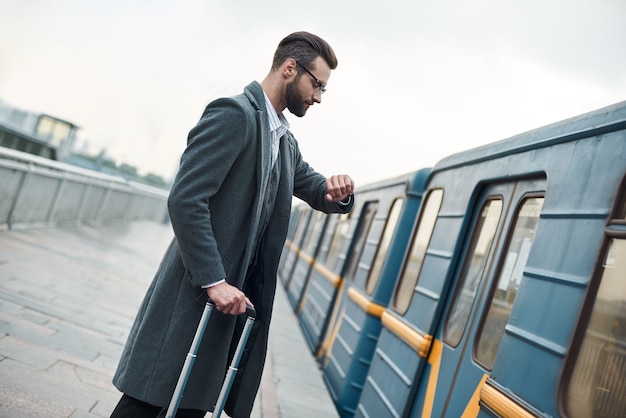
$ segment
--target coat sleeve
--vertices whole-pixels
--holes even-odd
[[[328,213],[347,213],[351,211],[354,203],[353,197],[348,205],[341,204],[334,202],[328,202],[325,197],[327,193],[326,184],[326,178],[321,174],[315,171],[303,158],[301,154],[296,140],[291,135],[291,139],[293,146],[293,156],[295,161],[294,182],[294,195],[308,203],[313,208]]]
[[[210,205],[211,199],[218,191],[234,162],[243,148],[248,137],[249,122],[247,112],[233,99],[224,98],[216,100],[208,105],[197,125],[190,131],[187,142],[187,146],[181,158],[179,169],[171,189],[168,201],[168,209],[173,229],[178,242],[185,269],[193,285],[204,286],[226,278],[226,274],[213,231]]]

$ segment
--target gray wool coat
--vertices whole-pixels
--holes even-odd
[[[264,364],[280,254],[286,237],[293,195],[299,197],[315,209],[329,213],[350,211],[352,206],[326,202],[325,177],[313,170],[302,158],[295,138],[288,131],[280,141],[280,178],[273,208],[265,228],[261,218],[271,165],[271,150],[269,125],[264,96],[260,83],[253,82],[245,88],[243,94],[230,98],[217,99],[207,106],[198,124],[191,130],[168,201],[168,206],[175,235],[144,298],[123,351],[113,382],[121,392],[151,404],[166,407],[169,403],[207,298],[203,286],[224,278],[231,284],[243,289],[256,307],[257,317],[226,406],[226,412],[233,417],[248,417],[258,389]],[[229,360],[228,355],[235,347],[245,318],[225,315],[214,310],[198,352],[180,407],[212,411]]]

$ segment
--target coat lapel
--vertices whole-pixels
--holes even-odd
[[[271,137],[268,118],[265,101],[265,97],[261,87],[258,83],[253,82],[244,89],[244,94],[254,108],[257,128],[256,138],[260,145],[260,151],[257,157],[257,163],[256,172],[258,181],[257,184],[257,195],[253,198],[255,199],[253,219],[254,219],[248,240],[248,244],[244,260],[246,263],[250,262],[257,244],[256,242],[261,220],[262,211],[271,172]]]

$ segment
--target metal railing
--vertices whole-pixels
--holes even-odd
[[[116,221],[151,220],[162,222],[167,219],[166,203],[168,191],[81,168],[25,153],[0,147],[0,229],[5,229],[78,224],[99,224]]]

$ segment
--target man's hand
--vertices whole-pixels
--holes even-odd
[[[249,299],[245,295],[242,291],[226,282],[219,283],[220,284],[207,288],[207,293],[217,310],[225,314],[234,315],[243,314],[246,310],[246,305],[253,306]]]
[[[326,180],[326,187],[327,189],[326,200],[330,202],[338,202],[343,201],[349,197],[354,191],[354,181],[347,175],[334,175]]]

